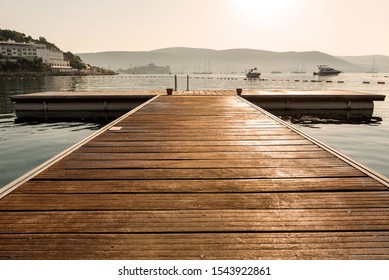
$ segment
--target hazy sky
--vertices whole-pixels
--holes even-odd
[[[378,54],[389,55],[389,0],[383,0],[60,0],[0,0],[1,14],[0,19],[0,28],[16,30],[36,38],[43,36],[63,50],[72,52],[129,51],[151,50],[168,47],[193,47],[219,49],[246,48],[279,51],[307,51],[316,50],[335,55],[355,55]]]

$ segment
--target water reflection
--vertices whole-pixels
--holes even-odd
[[[17,118],[15,118],[15,123],[19,124],[22,123],[29,123],[33,120],[40,123],[55,122],[67,122],[72,121],[103,123],[108,123],[118,118],[131,110],[132,108],[127,109],[129,110],[105,111],[97,111],[89,110],[79,111],[75,110],[71,111],[18,111]]]
[[[294,124],[299,124],[307,126],[311,126],[315,124],[357,124],[380,125],[382,122],[382,117],[377,116],[373,116],[373,109],[368,109],[364,110],[267,110],[272,114],[277,116],[286,121],[290,122]]]

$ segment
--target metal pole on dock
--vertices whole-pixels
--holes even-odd
[[[177,75],[174,75],[174,83],[175,87],[174,85],[174,91],[177,91]]]
[[[189,76],[187,73],[187,91],[189,91]]]

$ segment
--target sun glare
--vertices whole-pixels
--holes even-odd
[[[256,23],[276,24],[280,22],[284,22],[292,16],[295,10],[295,4],[299,1],[293,0],[228,0],[230,8],[232,9],[236,17],[240,18],[243,21],[251,25]]]

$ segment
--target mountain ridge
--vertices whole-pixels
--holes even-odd
[[[371,69],[372,56],[333,56],[329,54],[318,51],[308,51],[300,52],[296,51],[278,52],[246,48],[242,48],[219,50],[203,48],[177,47],[171,47],[145,51],[111,51],[91,53],[77,53],[85,62],[102,67],[113,69],[125,69],[140,65],[145,65],[152,63],[163,66],[168,65],[173,73],[189,73],[201,71],[211,71],[215,73],[220,73],[243,72],[250,68],[257,67],[264,72],[270,72],[276,69],[283,72],[291,72],[297,69],[303,69],[308,72],[316,71],[318,64],[327,64],[344,72],[365,72]],[[379,67],[380,71],[389,71],[389,57],[376,55],[375,57],[381,57],[382,62]]]

